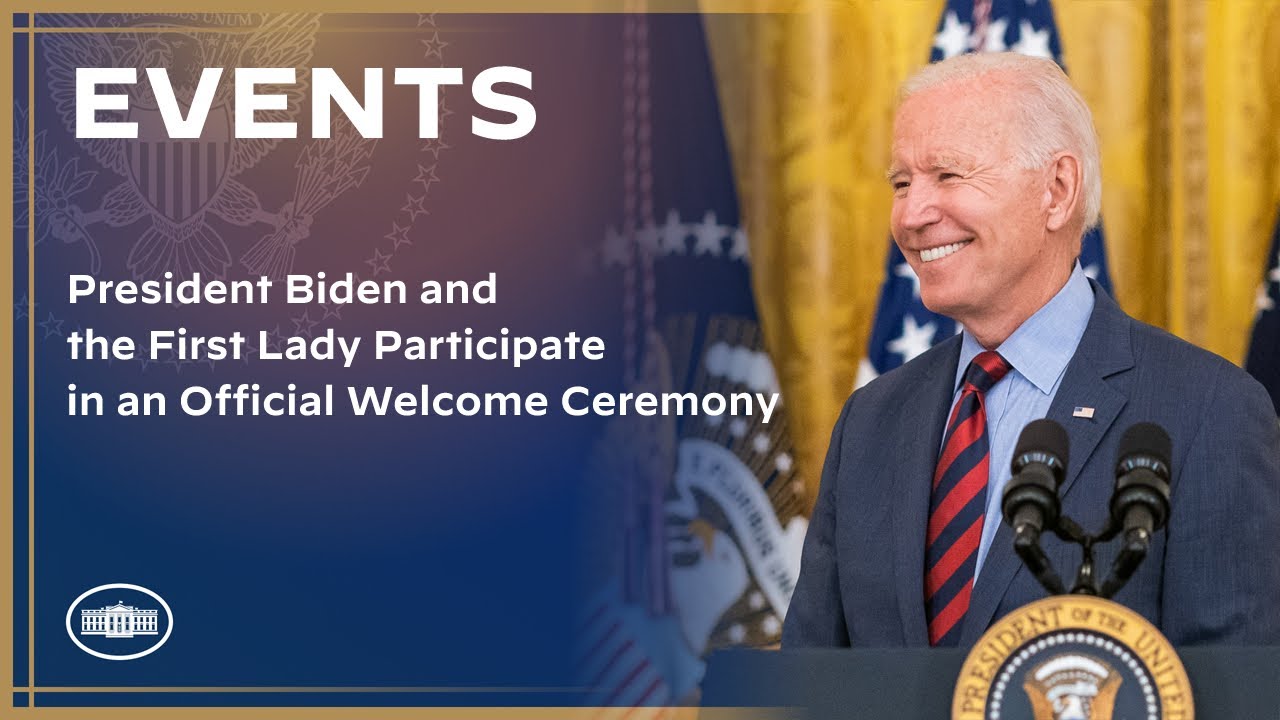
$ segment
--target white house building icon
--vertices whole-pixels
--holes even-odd
[[[154,609],[141,609],[118,602],[114,605],[97,609],[81,609],[81,635],[99,635],[118,638],[130,638],[136,635],[158,635],[158,611]]]

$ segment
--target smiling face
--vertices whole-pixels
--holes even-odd
[[[990,74],[921,90],[904,101],[896,116],[890,180],[894,189],[891,225],[893,237],[920,281],[921,299],[927,308],[963,323],[985,346],[994,347],[1049,300],[1065,283],[1075,260],[1076,243],[1055,218],[1061,215],[1060,161],[1053,159],[1037,170],[1024,169],[1015,157],[1023,137],[1010,97],[1021,90],[1015,81]]]

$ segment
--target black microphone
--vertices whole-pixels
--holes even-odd
[[[1060,510],[1058,488],[1063,480],[1067,466],[1069,442],[1066,431],[1057,423],[1048,419],[1040,419],[1028,424],[1019,436],[1011,466],[1013,476],[1003,492],[1002,507],[1004,517],[1017,535],[1033,530],[1037,536],[1046,529],[1053,529],[1058,521]]]
[[[1168,520],[1170,505],[1170,459],[1172,451],[1171,439],[1163,428],[1153,423],[1139,423],[1129,428],[1121,438],[1116,469],[1116,486],[1110,503],[1111,527],[1125,534],[1121,550],[1115,561],[1110,575],[1101,590],[1102,597],[1110,597],[1126,583],[1146,556],[1152,535],[1163,527]]]
[[[1165,525],[1169,512],[1171,439],[1163,428],[1153,423],[1141,423],[1128,428],[1120,442],[1116,472],[1116,487],[1110,505],[1112,521],[1122,528],[1126,535],[1139,530],[1148,537]]]
[[[1014,549],[1032,574],[1050,594],[1064,594],[1065,587],[1053,568],[1039,541],[1042,531],[1057,527],[1060,513],[1060,501],[1057,492],[1066,472],[1069,442],[1066,432],[1058,423],[1046,418],[1029,423],[1020,434],[1011,466],[1013,476],[1006,486],[1002,498],[1002,510],[1005,520],[1014,530]]]

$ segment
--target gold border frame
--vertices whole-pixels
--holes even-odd
[[[0,383],[0,408],[5,413],[0,425],[4,435],[0,440],[0,459],[4,459],[6,465],[0,471],[0,517],[12,518],[15,509],[13,504],[14,478],[13,468],[14,440],[12,423],[14,404],[12,379],[14,362],[13,352],[16,318],[10,311],[0,313],[0,341],[6,350],[0,360],[0,368],[4,373],[5,380]],[[0,216],[8,228],[8,233],[13,233],[13,112],[0,113],[0,133],[5,139],[3,154],[11,171],[3,174],[0,184],[10,201],[0,203]],[[14,646],[13,629],[14,615],[11,608],[8,620],[0,628],[0,668],[6,687],[14,681],[13,671]],[[0,568],[3,572],[0,588],[4,598],[13,598],[13,535],[11,528],[0,536]],[[0,253],[0,297],[6,298],[6,307],[13,300],[13,248],[9,246],[9,251]],[[19,29],[13,27],[13,13],[6,8],[6,31],[3,43],[4,58],[13,58],[14,38]],[[12,70],[0,79],[5,97],[13,97]],[[12,692],[0,705],[5,710],[12,706],[14,700]]]

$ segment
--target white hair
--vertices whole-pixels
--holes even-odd
[[[1058,65],[1050,59],[1010,53],[974,53],[961,55],[926,66],[909,77],[901,86],[900,101],[931,88],[997,74],[1021,85],[1024,92],[1016,93],[1013,111],[1023,131],[1023,140],[1014,158],[1025,169],[1043,168],[1055,153],[1066,151],[1076,155],[1082,163],[1083,191],[1082,213],[1085,231],[1098,224],[1101,206],[1101,180],[1099,142],[1090,110],[1081,96]]]

